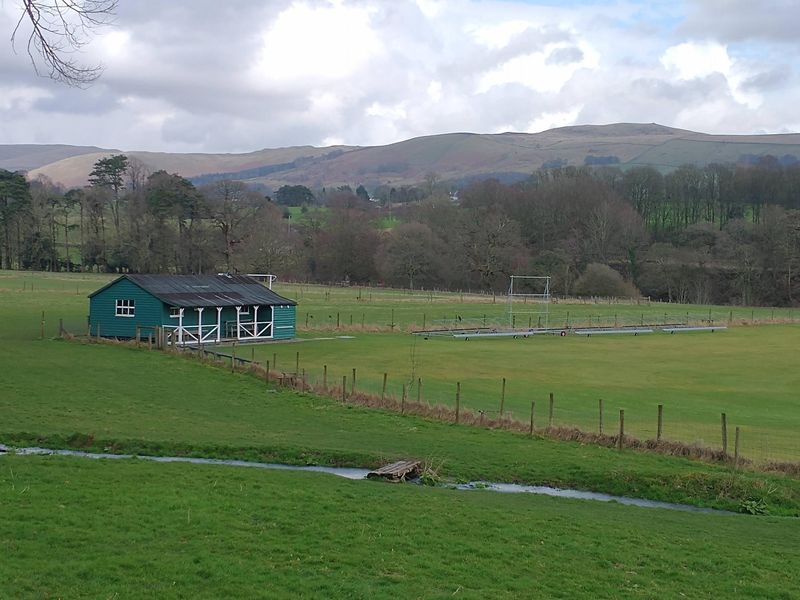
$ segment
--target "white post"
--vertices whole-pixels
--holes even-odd
[[[240,339],[240,318],[241,306],[236,306],[236,335],[237,339]]]
[[[198,344],[200,345],[202,342],[202,314],[204,309],[203,307],[199,307],[197,308],[198,316]]]
[[[217,325],[216,340],[218,344],[221,340],[221,317],[222,307],[216,307],[217,313]]]
[[[253,319],[254,323],[253,336],[256,337],[258,336],[258,306],[254,306],[253,308],[254,314]]]
[[[184,308],[179,308],[179,314],[178,337],[178,344],[182,344],[183,340],[183,324]]]

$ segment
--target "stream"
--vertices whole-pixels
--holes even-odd
[[[185,463],[211,465],[219,465],[277,470],[317,472],[330,474],[352,480],[366,479],[369,469],[341,467],[308,466],[233,460],[186,457],[154,456],[123,454],[95,453],[72,450],[51,449],[34,447],[22,448],[10,448],[0,444],[0,457],[6,454],[28,455],[50,455],[79,457],[95,459],[135,459],[164,463]],[[502,493],[525,493],[563,498],[609,502],[648,508],[656,508],[687,512],[732,515],[738,514],[729,511],[629,497],[579,490],[517,484],[476,481],[463,484],[444,484],[438,487],[457,490],[485,490]]]

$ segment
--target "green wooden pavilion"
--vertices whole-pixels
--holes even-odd
[[[139,333],[146,337],[158,327],[163,329],[172,343],[180,345],[195,345],[234,341],[263,341],[295,338],[296,314],[296,302],[278,295],[255,278],[244,275],[166,275],[126,274],[114,280],[90,295],[89,333],[93,336],[127,339],[134,338]]]

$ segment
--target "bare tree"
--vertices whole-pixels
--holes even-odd
[[[26,44],[26,49],[37,74],[42,74],[41,62],[48,71],[47,76],[56,81],[78,87],[86,86],[96,80],[102,72],[102,65],[86,66],[76,61],[73,55],[89,42],[92,32],[110,23],[119,0],[22,0],[23,11],[12,33],[11,42],[13,48],[19,33],[29,25],[30,29]]]

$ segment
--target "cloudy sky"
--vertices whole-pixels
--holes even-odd
[[[133,150],[236,152],[291,145],[383,144],[422,135],[459,131],[490,133],[506,131],[536,132],[556,126],[621,122],[651,122],[711,133],[800,132],[800,35],[799,1],[706,0],[653,2],[481,0],[120,0],[114,24],[96,33],[77,59],[88,65],[102,63],[105,72],[89,89],[74,89],[35,75],[25,50],[23,28],[14,53],[9,39],[21,11],[19,0],[0,0],[0,143],[63,143]]]

